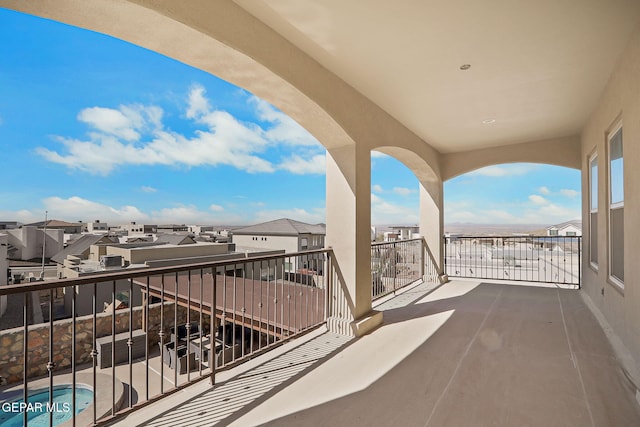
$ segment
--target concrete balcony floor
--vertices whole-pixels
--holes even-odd
[[[179,426],[213,425],[342,426],[625,426],[640,425],[640,409],[634,395],[635,389],[625,375],[602,328],[583,301],[579,291],[555,288],[500,284],[467,280],[455,280],[434,290],[422,284],[379,305],[377,309],[384,310],[384,325],[361,339],[350,339],[319,330],[231,370],[218,374],[216,388],[203,381],[128,416],[120,425]]]

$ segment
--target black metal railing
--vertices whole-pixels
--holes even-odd
[[[444,261],[446,274],[451,277],[461,277],[563,284],[580,288],[581,280],[581,236],[445,236],[444,241],[445,254]]]
[[[50,426],[61,417],[69,418],[75,425],[102,424],[207,377],[214,384],[216,370],[228,368],[325,323],[329,310],[332,281],[336,279],[332,250],[325,249],[297,253],[255,257],[244,255],[240,258],[218,262],[156,268],[145,268],[0,287],[0,296],[22,294],[24,324],[20,327],[0,331],[0,375],[10,388],[0,392],[0,403],[12,410],[0,412],[0,426],[14,416],[23,425],[36,424],[36,417],[43,417]],[[63,405],[55,402],[62,383],[67,385],[70,401]],[[34,312],[43,308],[48,312],[48,322],[34,323]],[[37,411],[23,403],[32,401],[40,390],[44,393]],[[64,303],[65,318],[56,319],[54,304]],[[78,399],[79,388],[92,390],[93,397]],[[35,304],[42,297],[49,303]],[[81,405],[87,407],[78,414]]]
[[[388,242],[371,243],[372,300],[379,299],[419,280],[424,280],[436,283],[439,279],[437,264],[424,238],[418,238]]]

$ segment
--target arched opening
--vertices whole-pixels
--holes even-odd
[[[372,294],[375,299],[395,291],[400,288],[423,279],[435,281],[439,275],[440,231],[440,187],[437,176],[427,162],[410,150],[396,147],[380,147],[371,153],[371,214],[372,236],[371,261],[372,283]]]
[[[530,163],[516,163],[488,166],[453,178],[445,182],[445,264],[447,274],[453,277],[468,277],[564,284],[578,286],[580,282],[581,246],[582,225],[581,220],[581,171],[570,168]]]
[[[48,210],[51,217],[74,221],[92,222],[98,219],[107,224],[136,222],[192,224],[243,225],[286,217],[313,224],[324,222],[325,190],[325,147],[284,113],[252,94],[208,73],[111,37],[19,13],[4,10],[5,65],[3,76],[7,104],[1,108],[3,138],[7,155],[16,160],[7,165],[3,172],[13,183],[11,204],[2,207],[3,216],[27,223],[40,221]],[[20,174],[24,179],[11,180]]]

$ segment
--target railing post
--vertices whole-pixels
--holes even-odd
[[[217,357],[216,351],[215,333],[213,330],[216,324],[217,298],[217,269],[212,267],[212,294],[211,317],[211,347],[209,360],[210,374],[210,383],[212,387],[215,385],[215,376]],[[223,338],[222,353],[224,359],[224,340]]]
[[[394,294],[397,288],[397,243],[395,240],[392,244],[392,254],[393,258],[391,263],[393,270],[393,286]]]
[[[420,275],[422,278],[422,280],[426,282],[426,258],[427,260],[426,251],[426,240],[423,236],[420,242]]]

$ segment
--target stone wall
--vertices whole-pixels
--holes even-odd
[[[0,376],[10,383],[21,383],[23,378],[23,327],[0,331]],[[49,361],[49,323],[28,326],[28,377],[33,378],[48,375],[46,366]],[[53,360],[55,364],[54,372],[71,367],[72,339],[72,318],[53,322]],[[149,309],[149,325],[147,329],[149,348],[156,346],[159,339],[161,308],[163,308],[163,323],[166,334],[165,340],[168,340],[169,330],[174,324],[175,308],[173,303],[168,302],[163,304],[152,304]],[[93,315],[76,317],[76,366],[92,362],[91,353],[93,345]],[[112,327],[112,313],[99,313],[96,317],[96,338],[111,335]],[[129,310],[125,309],[115,313],[115,327],[116,333],[129,331]],[[143,329],[143,315],[145,307],[135,307],[133,311],[133,329]],[[187,309],[179,305],[177,319],[179,324],[186,322]],[[199,313],[191,309],[190,322],[199,322]],[[203,315],[204,330],[209,330],[209,315]]]

